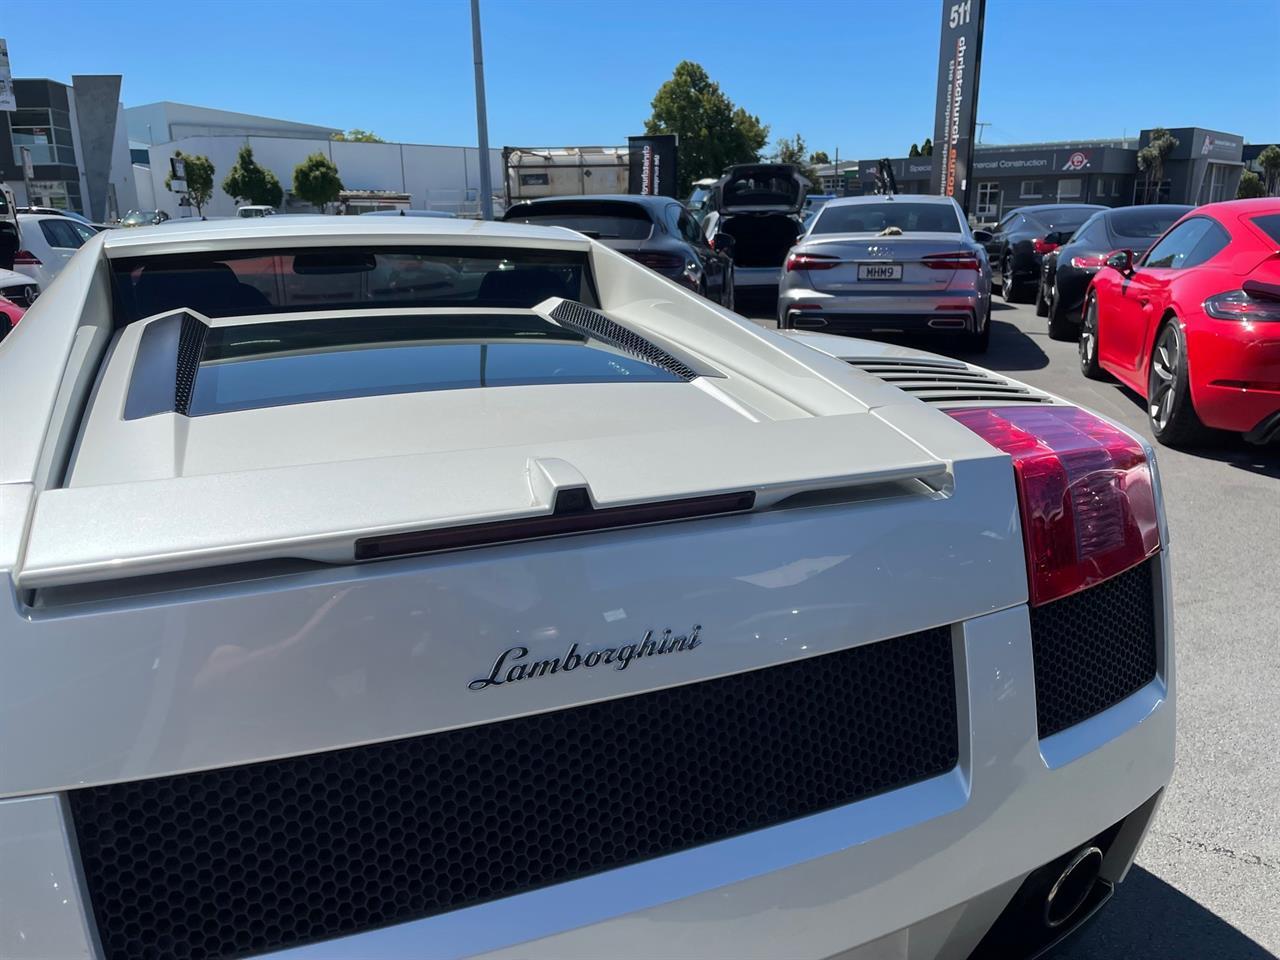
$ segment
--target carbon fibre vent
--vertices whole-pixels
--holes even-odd
[[[1157,673],[1157,641],[1152,573],[1154,561],[1149,560],[1124,573],[1067,597],[1030,609],[1030,616],[1039,735],[1043,738],[1074,725],[1118,703],[1152,681]]]
[[[179,414],[188,415],[194,381],[202,356],[204,343],[209,328],[202,322],[189,314],[184,314],[179,337],[176,363],[174,409]]]
[[[564,300],[551,310],[549,316],[558,324],[586,336],[593,337],[635,357],[662,368],[686,381],[692,380],[700,374],[687,364],[640,335],[618,324],[604,315],[577,302]]]
[[[944,773],[958,763],[958,726],[951,629],[941,627],[750,672],[528,717],[314,755],[68,792],[87,885],[105,960],[226,960],[442,913],[775,825]]]
[[[877,358],[846,360],[850,364],[930,404],[946,404],[963,402],[1028,403],[1053,403],[1052,397],[1000,377],[983,369],[971,367],[958,361]]]

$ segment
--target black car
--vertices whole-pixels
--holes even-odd
[[[1143,252],[1176,221],[1193,208],[1187,205],[1159,204],[1106,209],[1094,214],[1060,247],[1045,257],[1036,296],[1036,315],[1049,317],[1048,331],[1051,338],[1057,340],[1076,340],[1079,334],[1081,310],[1090,279],[1103,266],[1110,252],[1122,249]]]
[[[1049,204],[1016,208],[1005,213],[992,233],[991,240],[984,242],[993,274],[993,283],[998,283],[1006,302],[1026,302],[1041,274],[1041,258],[1066,240],[1093,214],[1108,208],[1091,204]]]
[[[503,215],[503,221],[563,227],[577,231],[653,269],[664,276],[730,309],[734,306],[733,283],[734,271],[729,242],[722,240],[716,249],[706,240],[698,223],[682,203],[665,197],[626,195],[598,195],[542,198],[513,204]]]

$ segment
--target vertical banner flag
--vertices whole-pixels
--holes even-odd
[[[0,111],[15,112],[17,108],[6,39],[0,37]]]
[[[933,145],[932,193],[954,197],[967,214],[975,129],[983,28],[986,0],[943,1],[937,96]]]
[[[629,183],[628,192],[632,194],[675,197],[677,188],[677,151],[678,139],[676,135],[629,136]]]

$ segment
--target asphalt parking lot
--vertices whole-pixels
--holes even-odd
[[[1268,959],[1280,949],[1280,670],[1280,448],[1260,449],[1228,439],[1209,448],[1186,452],[1159,447],[1158,458],[1166,500],[1174,568],[1178,701],[1178,761],[1174,779],[1132,871],[1108,909],[1058,956],[1062,960],[1106,957],[1133,960],[1180,958]],[[1088,381],[1078,372],[1075,344],[1053,342],[1030,306],[995,304],[990,353],[962,357],[1087,406],[1150,436],[1141,399],[1116,385]],[[740,304],[747,313],[772,328],[772,304]],[[939,344],[909,340],[909,345],[939,351]]]

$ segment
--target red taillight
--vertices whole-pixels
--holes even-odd
[[[1021,513],[1031,604],[1038,605],[1066,596],[1123,572],[1153,555],[1160,547],[1159,521],[1151,469],[1143,445],[1107,422],[1075,407],[1046,406],[955,409],[947,410],[951,416],[1012,457]]]
[[[650,268],[662,272],[666,272],[683,269],[685,262],[684,258],[676,254],[656,252],[640,251],[638,252],[629,252],[625,255]]]
[[[972,270],[977,271],[981,268],[979,260],[976,256],[960,253],[926,254],[921,260],[927,268],[938,270]]]
[[[1049,253],[1061,246],[1058,243],[1048,242],[1043,238],[1037,238],[1032,241],[1033,251],[1037,254],[1041,255]]]
[[[15,254],[14,261],[15,265],[41,266],[42,262],[33,254],[27,250],[20,250]]]
[[[1075,256],[1071,258],[1070,263],[1072,267],[1079,269],[1099,269],[1106,265],[1106,255],[1091,255],[1089,256]]]
[[[839,258],[831,256],[809,253],[798,253],[792,252],[786,259],[785,268],[788,272],[799,270],[821,270],[832,269],[839,265]]]
[[[1212,296],[1205,300],[1203,305],[1207,315],[1213,318],[1223,320],[1272,322],[1280,320],[1280,296],[1274,298],[1264,295],[1251,294],[1248,290],[1241,289]]]

